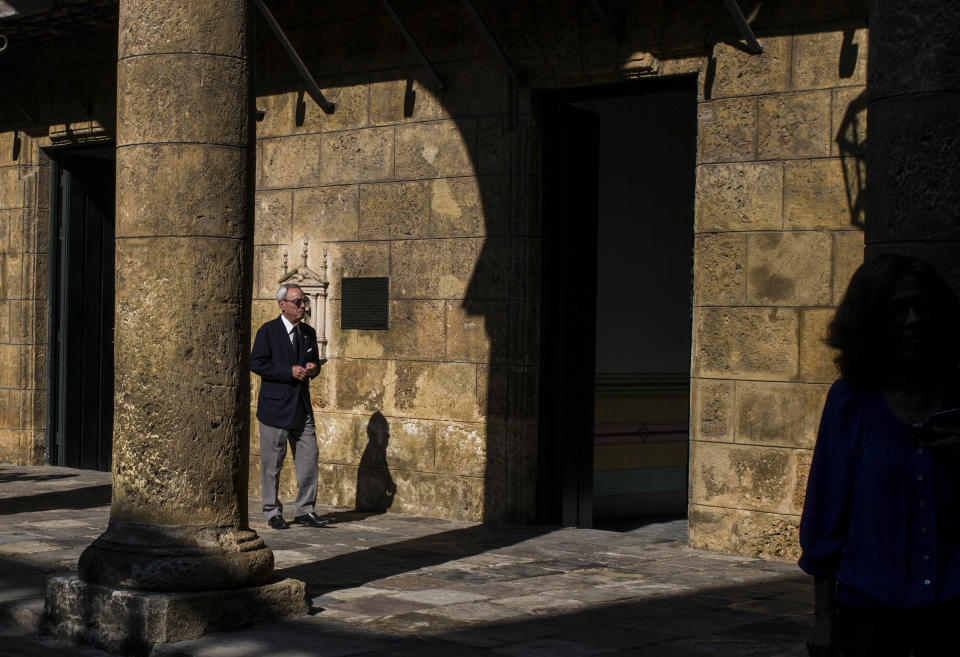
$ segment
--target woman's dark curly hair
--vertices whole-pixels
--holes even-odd
[[[941,374],[949,374],[955,371],[960,360],[960,351],[958,330],[960,322],[960,305],[952,290],[935,268],[926,262],[912,257],[893,254],[883,254],[864,263],[855,272],[828,328],[826,343],[839,351],[835,360],[843,377],[852,384],[862,387],[878,387],[890,370],[891,360],[886,334],[888,303],[895,287],[904,276],[914,276],[924,291],[930,295],[930,308],[935,314],[931,321],[936,330],[937,367],[942,366]]]

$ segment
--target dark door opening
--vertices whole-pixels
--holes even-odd
[[[538,518],[543,522],[584,527],[631,525],[654,516],[677,516],[686,514],[691,315],[691,282],[696,144],[696,82],[686,77],[544,94],[544,189],[542,246],[540,435],[538,457]]]
[[[75,149],[51,153],[52,171],[50,244],[48,412],[48,452],[51,463],[63,466],[107,471],[111,466],[113,410],[114,236],[115,155],[112,147]]]

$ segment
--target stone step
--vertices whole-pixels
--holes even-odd
[[[6,633],[24,635],[34,635],[39,632],[43,621],[44,607],[44,597],[31,597],[20,599],[0,601],[0,629]]]

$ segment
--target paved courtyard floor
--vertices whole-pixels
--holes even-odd
[[[806,653],[801,644],[812,622],[812,585],[795,565],[699,551],[686,547],[686,520],[652,522],[623,532],[543,527],[502,527],[389,514],[373,515],[329,507],[317,511],[332,520],[330,527],[270,530],[256,511],[259,503],[251,499],[251,525],[274,551],[279,576],[305,580],[313,607],[307,617],[156,647],[152,657],[252,657],[441,656],[584,657],[596,655],[693,657],[697,656],[800,657]],[[79,554],[106,526],[109,509],[110,474],[62,468],[0,465],[0,653],[3,657],[40,656],[51,657],[102,656],[106,653],[35,636],[42,614],[45,578],[75,570]]]

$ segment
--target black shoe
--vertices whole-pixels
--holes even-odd
[[[324,527],[330,523],[329,519],[321,518],[312,512],[308,514],[294,517],[294,523],[301,525],[313,527]]]
[[[289,524],[283,520],[282,516],[278,515],[273,515],[268,520],[268,524],[270,528],[277,530],[289,529]]]

